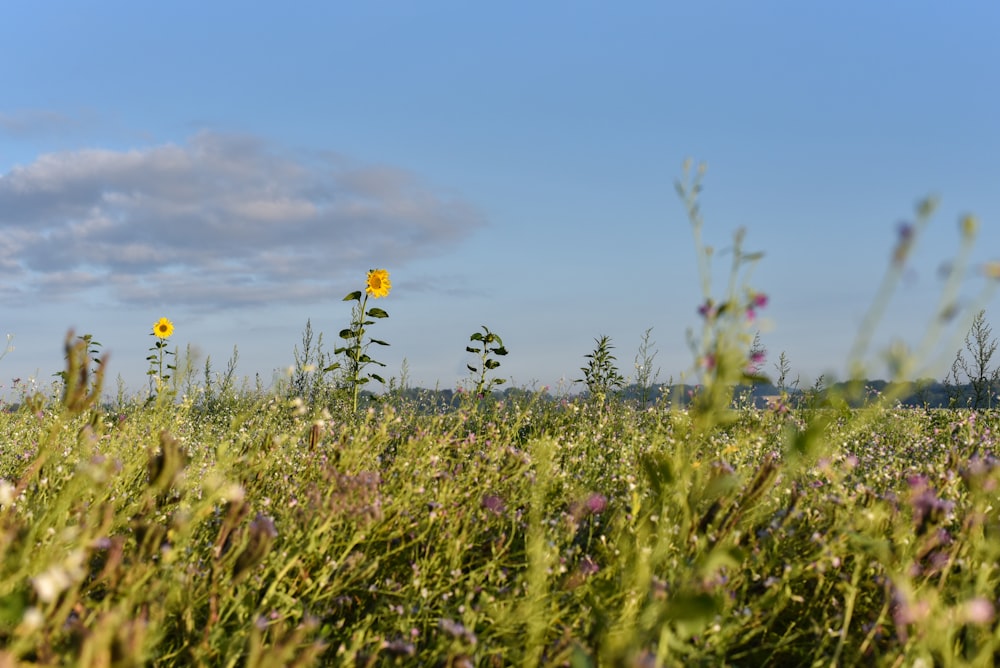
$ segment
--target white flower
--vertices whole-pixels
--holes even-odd
[[[11,507],[14,503],[16,487],[6,480],[0,478],[0,506],[7,508]]]

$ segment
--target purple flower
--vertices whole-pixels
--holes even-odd
[[[491,511],[497,515],[501,515],[505,509],[505,504],[500,496],[493,494],[489,494],[484,496],[481,502],[481,506],[485,509]]]
[[[594,514],[600,514],[607,508],[607,499],[604,495],[597,493],[592,493],[587,499],[585,503],[587,509]]]
[[[931,523],[939,522],[955,507],[953,502],[940,499],[925,477],[921,476],[911,476],[907,481],[911,491],[909,500],[913,513],[914,522],[917,526],[918,535],[924,533]]]
[[[579,573],[584,576],[589,576],[599,572],[600,568],[596,562],[589,556],[585,556],[579,563],[578,568]]]

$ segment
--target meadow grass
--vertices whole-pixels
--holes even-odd
[[[427,413],[404,399],[387,400],[359,415],[321,416],[285,396],[215,396],[210,412],[191,399],[103,407],[56,400],[3,415],[0,461],[0,635],[5,665],[743,665],[991,665],[1000,647],[995,621],[1000,550],[995,439],[1000,413],[895,408],[768,410],[742,408],[722,426],[702,431],[687,409],[535,396]]]

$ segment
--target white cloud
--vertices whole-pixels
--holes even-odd
[[[202,132],[181,145],[168,144],[126,151],[91,149],[43,155],[0,176],[0,223],[6,232],[0,244],[0,277],[18,288],[8,292],[29,299],[64,296],[102,286],[124,304],[172,303],[197,305],[209,308],[315,299],[328,294],[332,282],[373,266],[398,267],[411,259],[440,253],[483,224],[481,217],[468,203],[444,196],[420,183],[412,174],[391,167],[359,165],[333,153],[292,154],[253,138]]]

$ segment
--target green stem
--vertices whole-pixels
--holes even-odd
[[[362,345],[366,307],[368,296],[366,292],[361,303],[360,308],[356,341],[353,352],[354,361],[353,366],[353,412],[357,413],[359,384],[361,367],[360,360]]]

